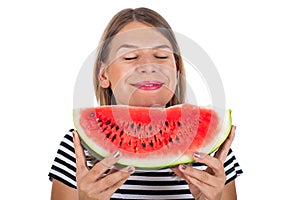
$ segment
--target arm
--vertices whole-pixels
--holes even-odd
[[[235,182],[233,179],[232,181],[226,184],[224,188],[221,200],[236,200],[237,198],[235,183]]]
[[[59,181],[53,178],[52,183],[51,200],[62,200],[60,199],[68,200],[77,200],[78,198],[77,190],[66,185]]]

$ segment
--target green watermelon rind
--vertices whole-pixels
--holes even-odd
[[[80,109],[74,109],[73,112],[73,117],[75,128],[76,128],[79,135],[80,136],[82,145],[87,149],[89,153],[97,159],[100,160],[108,156],[109,156],[110,152],[102,148],[101,149],[100,151],[95,149],[100,148],[98,145],[92,143],[94,142],[88,138],[84,133],[79,123],[79,117]],[[224,142],[228,136],[230,132],[232,123],[231,110],[229,110],[231,109],[227,110],[222,124],[222,128],[219,133],[219,137],[211,144],[208,147],[204,148],[198,150],[203,153],[209,154],[217,150]],[[185,164],[189,163],[194,162],[192,155],[183,155],[178,159],[171,163],[163,166],[155,165],[149,166],[141,166],[134,164],[133,164],[136,168],[143,169],[159,169],[168,168],[176,166],[180,164]],[[129,165],[127,164],[129,163],[122,163],[122,159],[116,164],[120,167]]]

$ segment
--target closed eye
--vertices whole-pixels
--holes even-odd
[[[155,58],[162,59],[167,59],[169,57],[167,56],[155,56]]]
[[[138,58],[138,56],[135,56],[131,57],[124,57],[124,60],[133,60]]]

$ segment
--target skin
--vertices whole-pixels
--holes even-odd
[[[165,106],[172,96],[177,82],[177,76],[174,58],[172,52],[171,45],[166,38],[157,31],[144,24],[137,22],[131,22],[123,28],[112,42],[108,63],[103,63],[104,66],[99,74],[100,85],[104,88],[111,87],[114,93],[117,104],[133,105],[138,106]],[[90,170],[87,166],[85,155],[76,131],[73,131],[76,160],[76,169],[77,191],[54,179],[51,194],[51,200],[58,200],[62,199],[69,200],[104,200],[109,199],[112,195],[128,178],[135,171],[134,167],[129,166],[119,170],[111,169],[114,165],[122,155],[115,154],[108,157],[99,162]],[[209,167],[204,171],[198,170],[186,165],[181,165],[172,169],[174,173],[186,180],[193,196],[198,200],[233,200],[237,198],[236,193],[235,182],[233,181],[225,185],[226,177],[223,165],[235,135],[235,126],[233,126],[230,135],[219,149],[214,158],[208,155],[195,152],[194,157],[195,162],[205,163]],[[149,81],[156,81],[162,83],[161,87],[153,89],[149,89],[150,86],[146,84],[146,90],[133,85],[146,80]],[[110,168],[110,172],[106,175],[102,175]],[[143,36],[147,35],[147,37],[136,37],[141,35],[141,29]]]
[[[117,104],[140,106],[162,106],[164,107],[171,98],[173,96],[177,82],[177,76],[175,60],[172,51],[172,47],[169,41],[159,32],[153,28],[138,22],[132,22],[127,25],[118,33],[117,37],[113,39],[109,56],[109,60],[105,63],[103,63],[104,66],[99,74],[100,84],[103,88],[111,87],[116,98]],[[134,85],[144,81],[157,82],[162,83],[162,87],[158,89],[148,90],[139,89]]]

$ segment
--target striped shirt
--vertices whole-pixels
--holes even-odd
[[[129,178],[113,195],[110,199],[153,199],[194,199],[189,190],[188,184],[182,179],[175,175],[170,169],[148,170],[143,170],[137,169]],[[53,178],[73,188],[77,189],[76,178],[76,163],[72,133],[67,133],[60,144],[58,151],[48,176],[49,176],[50,180]],[[232,180],[233,180],[243,172],[238,163],[231,149],[230,150],[225,161],[224,166],[226,177],[226,184]],[[202,164],[198,163],[192,163],[193,167],[199,169],[203,170],[207,167]],[[85,150],[87,158],[87,164],[90,168],[92,167],[91,160],[87,151]]]

